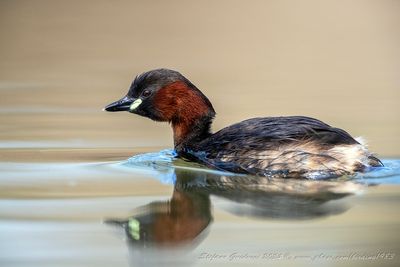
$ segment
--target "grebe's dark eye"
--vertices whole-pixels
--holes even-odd
[[[151,95],[151,91],[146,89],[146,91],[145,89],[142,93],[142,96],[146,98],[150,96]]]

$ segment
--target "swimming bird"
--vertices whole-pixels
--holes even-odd
[[[331,126],[319,120],[303,116],[289,116],[253,118],[231,125],[212,134],[211,125],[216,113],[209,99],[192,83],[180,73],[174,70],[166,69],[155,69],[136,76],[127,93],[123,98],[106,106],[104,109],[109,112],[126,111],[158,121],[168,122],[172,125],[175,151],[180,158],[200,163],[212,168],[237,173],[271,177],[288,178],[307,178],[312,179],[331,178],[368,171],[372,167],[378,167],[383,166],[382,162],[376,157],[362,144],[345,131]]]

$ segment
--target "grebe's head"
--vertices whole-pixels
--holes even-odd
[[[187,79],[183,75],[176,71],[167,69],[156,69],[144,73],[136,77],[132,83],[126,96],[121,99],[106,106],[105,110],[110,112],[121,111],[126,111],[146,117],[158,121],[166,121],[174,123],[188,122],[199,117],[205,116],[214,117],[215,113],[212,105],[205,95],[199,90]]]

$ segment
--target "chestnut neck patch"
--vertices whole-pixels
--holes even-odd
[[[194,142],[198,142],[210,135],[210,127],[212,120],[215,116],[215,112],[210,102],[197,88],[182,81],[176,81],[160,89],[154,99],[154,107],[160,115],[163,120],[172,123],[174,135],[174,141],[175,147],[180,146]]]

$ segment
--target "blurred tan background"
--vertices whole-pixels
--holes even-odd
[[[34,147],[120,147],[172,146],[172,135],[169,126],[125,113],[101,113],[103,106],[123,96],[135,75],[154,68],[165,67],[179,70],[204,92],[211,100],[218,114],[214,126],[215,130],[248,117],[286,115],[304,115],[318,118],[330,124],[344,129],[356,136],[363,135],[369,142],[372,150],[383,156],[400,156],[400,1],[386,0],[371,0],[233,1],[23,1],[1,0],[0,5],[0,146],[8,149]]]

